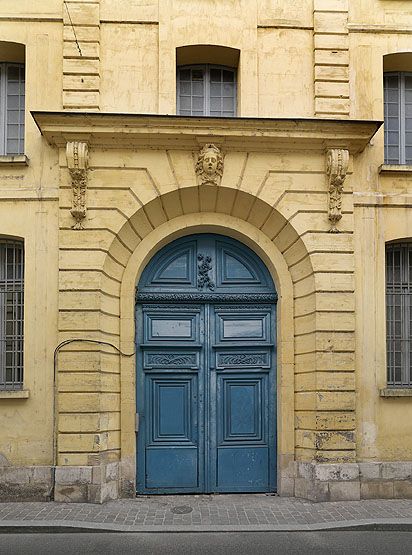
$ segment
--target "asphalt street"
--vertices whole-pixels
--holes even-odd
[[[129,554],[150,555],[154,554],[181,555],[244,555],[289,554],[300,555],[371,554],[375,555],[392,554],[400,555],[412,553],[412,531],[328,531],[324,532],[258,532],[216,533],[3,533],[0,538],[0,555],[71,555],[108,554],[125,555]]]

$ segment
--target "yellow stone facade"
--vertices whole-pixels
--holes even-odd
[[[412,486],[408,462],[412,460],[412,398],[381,396],[386,387],[385,242],[412,237],[412,168],[384,166],[383,99],[383,70],[412,70],[412,8],[408,0],[66,0],[2,0],[0,8],[0,61],[24,61],[26,70],[25,157],[0,157],[0,235],[25,240],[24,389],[18,392],[0,391],[0,489],[4,497],[99,501],[134,494],[136,455],[135,418],[135,356],[135,334],[134,295],[140,274],[153,255],[174,238],[201,232],[219,233],[242,241],[260,256],[272,274],[278,293],[278,492],[316,500],[411,496]],[[228,120],[176,117],[176,59],[215,63],[237,51],[237,118]],[[197,185],[194,159],[205,143],[216,143],[226,154],[221,184]],[[85,186],[85,216],[73,219],[73,187]],[[340,206],[333,208],[333,194],[343,184]],[[333,211],[339,211],[334,232]]]

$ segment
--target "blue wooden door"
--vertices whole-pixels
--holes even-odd
[[[156,255],[142,274],[137,293],[136,331],[137,349],[137,410],[139,421],[137,436],[137,492],[142,493],[261,492],[275,491],[276,479],[276,399],[275,376],[276,347],[275,338],[276,293],[270,275],[260,259],[241,243],[216,235],[204,235],[186,237],[171,243]]]

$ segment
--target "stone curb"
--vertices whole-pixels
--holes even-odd
[[[0,533],[6,533],[2,530],[12,531],[12,529],[24,529],[49,532],[63,532],[67,530],[82,532],[118,532],[151,533],[175,533],[230,532],[308,532],[334,530],[361,530],[366,528],[377,527],[381,530],[403,530],[412,531],[412,518],[397,519],[372,519],[337,521],[306,524],[256,525],[161,525],[139,526],[78,521],[56,520],[52,521],[26,520],[22,521],[16,520],[5,520],[0,522]]]

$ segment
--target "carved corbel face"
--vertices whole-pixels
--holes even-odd
[[[203,160],[203,170],[207,175],[211,176],[216,173],[218,161],[216,154],[211,150],[210,150],[205,153]]]

